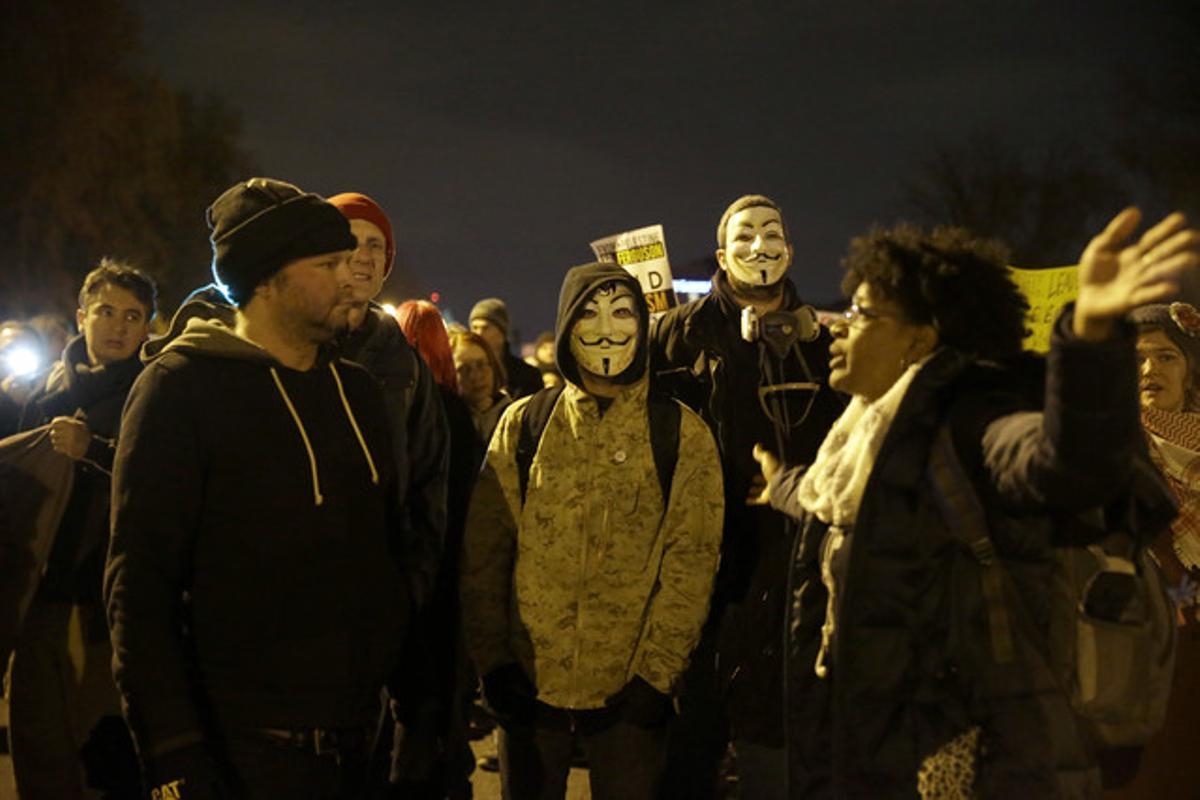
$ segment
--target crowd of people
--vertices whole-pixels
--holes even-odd
[[[731,772],[742,800],[837,797],[1155,797],[1187,795],[1200,663],[1200,311],[1174,299],[1186,272],[1200,268],[1200,234],[1175,213],[1137,237],[1141,214],[1127,208],[1082,249],[1076,298],[1057,319],[1045,359],[1022,350],[1028,304],[1011,280],[1002,249],[956,228],[880,227],[850,243],[843,286],[851,306],[825,326],[788,278],[795,256],[781,208],[762,194],[737,198],[718,220],[712,292],[651,318],[637,278],[613,262],[564,268],[555,329],[538,338],[529,364],[512,353],[509,311],[501,298],[480,299],[465,326],[447,325],[436,304],[410,299],[391,314],[375,302],[396,256],[388,214],[361,192],[322,197],[281,181],[257,177],[229,187],[208,209],[214,284],[193,291],[155,337],[156,285],[136,266],[105,258],[84,279],[75,324],[52,368],[5,381],[0,418],[0,654],[9,663],[10,741],[19,798],[470,798],[469,716],[476,699],[498,726],[499,775],[505,799],[564,798],[571,764],[586,759],[593,798],[724,798]],[[1129,544],[1126,575],[1162,581],[1173,603],[1160,658],[1146,647],[1121,697],[1171,697],[1149,726],[1111,746],[1056,671],[1056,567],[1063,551],[1112,545]],[[1103,573],[1103,618],[1120,627],[1142,597]],[[3,326],[0,344],[34,339],[32,323]]]

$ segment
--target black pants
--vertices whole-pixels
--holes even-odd
[[[367,794],[367,761],[369,741],[364,731],[361,742],[334,753],[317,754],[314,750],[301,748],[289,743],[274,740],[253,731],[238,731],[227,736],[225,749],[233,776],[232,780],[235,798],[242,800],[358,800]]]
[[[572,712],[539,704],[539,713],[535,724],[502,726],[500,733],[499,752],[503,800],[561,800],[565,795],[574,742],[578,737],[588,761],[591,796],[594,800],[653,800],[657,793],[665,755],[666,725],[648,729],[626,723],[609,711]]]

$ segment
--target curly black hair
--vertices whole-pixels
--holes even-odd
[[[898,305],[907,322],[933,325],[938,333],[939,343],[981,358],[995,359],[1014,355],[1022,350],[1028,302],[1012,280],[1007,266],[1007,249],[998,242],[980,239],[960,227],[938,227],[928,232],[906,222],[887,228],[873,228],[868,234],[852,239],[842,265],[847,270],[841,286],[848,297],[864,282],[868,282],[874,291]]]

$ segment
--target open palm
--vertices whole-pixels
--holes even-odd
[[[1079,291],[1076,302],[1075,325],[1077,333],[1106,332],[1111,323],[1137,306],[1164,300],[1177,293],[1183,271],[1200,266],[1200,232],[1187,227],[1187,221],[1181,213],[1173,213],[1145,232],[1136,242],[1128,243],[1141,221],[1141,212],[1131,207],[1121,212],[1089,243],[1080,260]]]

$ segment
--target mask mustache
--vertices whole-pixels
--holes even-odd
[[[781,255],[771,255],[763,253],[758,254],[741,260],[747,263],[751,262],[770,261],[774,262],[780,260]]]
[[[581,337],[579,340],[583,346],[592,347],[599,346],[606,343],[612,346],[619,347],[627,344],[634,338],[630,336],[622,339],[607,337],[601,337],[591,340]]]

